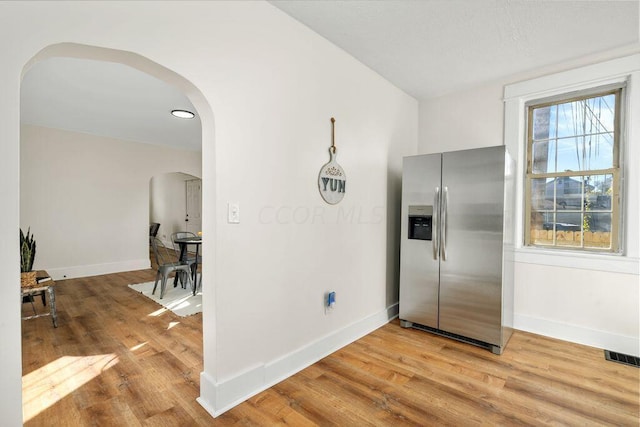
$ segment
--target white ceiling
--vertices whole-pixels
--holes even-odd
[[[324,0],[278,0],[271,3],[332,42],[417,99],[425,99],[582,56],[640,42],[640,1],[484,0],[412,0],[346,1]],[[169,115],[172,109],[194,110],[188,99],[174,88],[133,68],[113,63],[67,58],[53,58],[38,63],[25,75],[22,86],[21,120],[26,123],[130,140],[199,150],[201,146],[201,127],[199,119],[181,120]]]
[[[21,123],[69,130],[125,140],[176,147],[197,151],[201,150],[201,125],[198,115],[193,119],[179,119],[169,113],[174,109],[183,109],[196,112],[192,104],[182,92],[158,79],[131,67],[116,63],[70,58],[51,58],[35,64],[25,75],[21,89]]]
[[[424,99],[458,90],[521,72],[534,69],[640,41],[639,0],[623,1],[495,0],[395,0],[389,1],[275,0],[270,2],[340,47],[415,98]]]

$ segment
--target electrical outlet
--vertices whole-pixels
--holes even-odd
[[[336,292],[334,291],[330,291],[332,292],[327,292],[324,297],[324,300],[325,314],[327,314],[334,309],[336,301]]]
[[[336,294],[335,292],[331,292],[328,294],[327,301],[327,306],[330,308],[334,308],[336,300]]]

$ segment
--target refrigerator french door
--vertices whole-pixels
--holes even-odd
[[[513,278],[512,257],[506,256],[512,241],[510,215],[512,215],[513,164],[504,146],[405,157],[403,164],[400,288],[399,316],[403,327],[414,327],[486,347],[497,354],[501,354],[510,335],[513,316]]]

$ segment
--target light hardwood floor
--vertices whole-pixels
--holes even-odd
[[[199,374],[202,370],[202,315],[181,318],[168,311],[157,315],[158,306],[126,286],[153,279],[151,270],[56,282],[60,328],[54,329],[48,317],[22,321],[24,415],[27,426],[196,426],[218,425],[259,426],[286,425],[300,426],[323,425],[354,426],[499,425],[600,425],[639,426],[639,369],[605,361],[601,350],[516,331],[502,356],[496,356],[485,350],[420,331],[403,329],[394,321],[214,419],[194,401],[199,394]]]

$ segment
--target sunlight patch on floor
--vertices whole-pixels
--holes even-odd
[[[53,405],[103,372],[118,363],[118,357],[114,354],[104,354],[89,356],[64,356],[22,377],[23,411],[23,421],[26,422]]]
[[[147,316],[154,317],[158,316],[160,315],[170,310],[167,310],[169,309],[162,307],[164,308],[162,308],[151,313]]]
[[[167,326],[167,330],[169,330],[175,326],[181,323],[179,322],[170,322],[168,328]]]
[[[202,305],[201,301],[195,302],[191,300],[192,295],[190,294],[186,296],[169,303],[168,303],[166,307],[163,307],[147,315],[150,317],[156,317],[161,315],[169,311],[176,311],[181,309],[185,309],[191,306],[193,306],[201,310]]]
[[[147,344],[147,342],[143,342],[130,348],[130,351],[134,352],[138,350]]]

